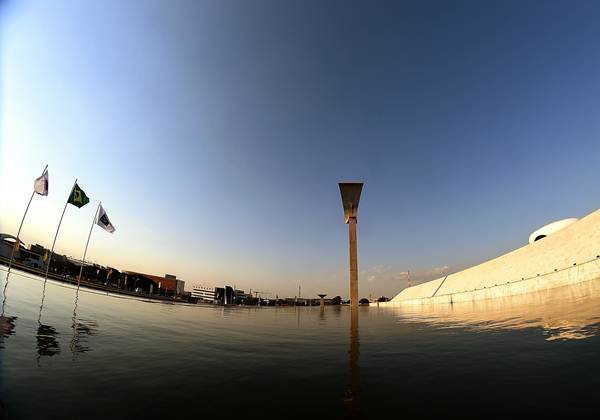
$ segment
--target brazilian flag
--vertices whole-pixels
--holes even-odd
[[[69,203],[79,208],[80,208],[89,203],[89,199],[83,190],[76,183],[74,186],[72,191],[69,197],[68,202]]]

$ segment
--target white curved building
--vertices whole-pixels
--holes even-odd
[[[600,209],[581,219],[564,219],[549,224],[537,230],[530,235],[528,244],[496,258],[456,273],[404,289],[385,305],[436,303],[450,303],[504,297],[540,291],[600,278]]]
[[[542,239],[560,230],[577,221],[577,218],[569,218],[553,222],[542,227],[533,232],[529,237],[529,244]]]

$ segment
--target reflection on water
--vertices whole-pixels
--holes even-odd
[[[497,401],[502,401],[505,414],[542,411],[551,400],[553,413],[558,405],[564,410],[593,405],[600,387],[600,330],[600,282],[529,297],[433,307],[363,307],[353,314],[348,306],[276,308],[220,307],[155,303],[123,297],[108,297],[83,288],[78,295],[75,289],[49,280],[44,305],[40,306],[44,279],[13,274],[5,311],[12,316],[0,318],[4,342],[0,352],[0,398],[10,419],[65,418],[72,412],[85,413],[86,419],[183,418],[199,416],[227,418],[245,416],[300,418],[375,418],[401,414],[406,418],[439,418],[455,412],[487,413],[490,406],[501,411]]]
[[[7,289],[10,272],[8,272],[4,280],[4,284],[2,288],[2,300],[0,316],[0,349],[4,348],[3,347],[3,343],[4,339],[11,335],[13,335],[15,330],[15,323],[16,317],[5,316],[5,312],[7,295]]]
[[[88,337],[96,334],[98,330],[98,323],[95,321],[77,318],[77,310],[79,298],[79,288],[77,288],[72,317],[72,326],[73,333],[69,347],[71,351],[73,359],[78,354],[87,352],[91,350],[88,344]]]
[[[0,349],[4,348],[3,345],[4,339],[15,333],[15,322],[18,317],[6,316],[5,312],[7,296],[7,289],[10,272],[9,271],[6,275],[3,288],[2,298],[2,302],[0,316]]]
[[[52,356],[60,354],[60,347],[56,336],[59,334],[53,326],[42,323],[42,319],[44,303],[46,291],[46,281],[44,281],[41,304],[40,303],[38,318],[38,326],[36,335],[37,347],[37,363],[39,368],[40,358],[42,356]]]
[[[410,318],[444,328],[465,327],[480,331],[499,329],[511,329],[540,328],[546,340],[576,340],[589,338],[598,335],[600,323],[600,279],[571,286],[552,289],[542,292],[496,299],[448,304],[407,305],[393,308],[396,314],[405,319]]]
[[[355,307],[351,312],[350,341],[349,361],[350,373],[350,386],[344,397],[344,401],[349,408],[351,418],[362,418],[362,414],[360,408],[360,382],[359,351],[359,315],[358,311]]]
[[[7,291],[8,281],[10,273],[7,273],[6,276],[3,288],[2,299],[2,303],[0,317],[4,317],[5,313],[6,302],[7,296]]]
[[[88,337],[96,334],[98,330],[98,323],[92,320],[76,319],[72,326],[73,334],[70,344],[70,349],[74,358],[77,353],[84,353],[91,350],[88,340]]]
[[[54,327],[39,323],[36,336],[37,344],[37,352],[38,356],[52,356],[56,355],[60,353],[60,349],[58,341],[56,337],[59,334]]]
[[[15,334],[15,322],[18,317],[11,317],[2,315],[0,318],[0,349],[4,348],[3,347],[3,340],[11,335]]]

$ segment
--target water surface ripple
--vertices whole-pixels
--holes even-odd
[[[456,415],[477,418],[523,414],[560,413],[571,414],[591,408],[600,395],[600,281],[531,296],[457,305],[405,307],[361,307],[358,314],[352,317],[348,307],[330,306],[324,308],[220,307],[152,302],[81,289],[77,299],[75,288],[49,280],[41,312],[43,280],[17,271],[10,274],[4,313],[0,319],[0,409],[4,418],[19,419],[112,418],[267,417],[375,418],[385,416],[416,418]],[[5,285],[6,271],[0,271],[0,285]]]

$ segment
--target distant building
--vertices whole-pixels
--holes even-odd
[[[30,248],[30,251],[39,255],[44,255],[45,252],[48,251],[44,246],[37,244],[31,244],[29,250]]]
[[[185,282],[174,275],[167,274],[163,277],[136,272],[122,272],[112,267],[106,267],[87,261],[83,265],[81,260],[64,255],[53,253],[51,261],[49,271],[54,277],[64,281],[76,282],[80,273],[82,282],[95,283],[116,288],[147,294],[178,297],[184,296]],[[32,244],[28,247],[24,242],[19,241],[19,247],[15,250],[16,236],[0,232],[0,260],[7,263],[13,255],[15,268],[33,269],[38,272],[46,268],[49,260],[50,250],[39,244]]]
[[[0,234],[0,256],[1,256],[7,259],[10,259],[12,253],[16,243],[16,237],[8,234]],[[15,253],[15,258],[18,257],[19,252],[17,250]],[[21,242],[21,247],[25,245]]]
[[[228,304],[234,304],[234,289],[230,286],[226,286],[224,287],[219,287],[215,288],[215,303],[223,304],[227,305]]]
[[[31,245],[29,250],[23,241],[19,240],[19,249],[14,251],[14,256],[13,252],[16,242],[16,237],[12,235],[2,233],[0,236],[0,257],[3,257],[9,260],[12,254],[15,262],[27,265],[33,268],[41,268],[45,265],[43,259],[45,248],[38,245]]]
[[[234,292],[234,299],[238,300],[238,299],[243,301],[244,300],[247,298],[251,297],[252,296],[248,293],[245,293],[245,291],[239,289],[235,289]]]
[[[200,300],[209,302],[214,303],[215,299],[216,288],[211,286],[195,285],[192,290],[191,296]]]
[[[124,271],[125,276],[125,285],[128,289],[142,293],[147,293],[158,294],[168,296],[181,296],[184,291],[185,281],[178,279],[173,275],[166,274],[165,277],[130,271]]]
[[[246,293],[242,290],[234,288],[230,286],[217,287],[201,285],[195,285],[191,293],[191,297],[196,298],[201,301],[222,304],[231,304],[242,301],[252,296]]]

